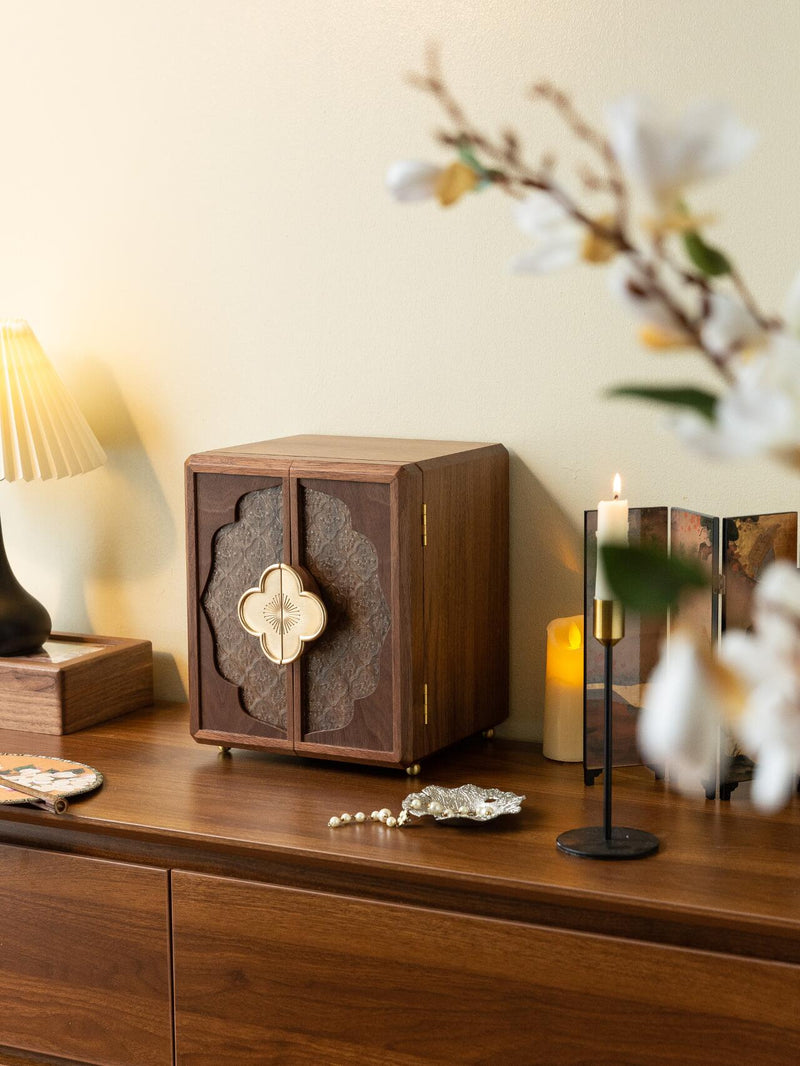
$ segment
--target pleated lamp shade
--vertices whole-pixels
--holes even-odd
[[[76,403],[56,373],[28,324],[22,320],[0,320],[0,440],[2,467],[0,474],[7,481],[60,478],[91,471],[107,460],[104,452]]]

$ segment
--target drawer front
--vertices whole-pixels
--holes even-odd
[[[167,1066],[172,1062],[168,874],[161,870],[0,845],[0,1030],[0,1044],[103,1066]]]
[[[800,967],[588,935],[178,872],[173,875],[173,909],[177,1061],[182,1066],[252,1066],[268,1064],[383,1066],[466,1063],[514,1066],[697,1064],[719,1061],[796,1065],[800,1051]]]

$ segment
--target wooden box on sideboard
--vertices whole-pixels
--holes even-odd
[[[407,768],[435,751],[504,720],[508,712],[508,454],[499,444],[318,436],[296,436],[191,455],[186,465],[191,731],[197,741]],[[308,579],[327,612],[327,626],[294,661],[282,664],[267,657],[258,637],[243,626],[240,599],[258,588],[267,568],[283,562]],[[282,614],[281,629],[293,621]]]
[[[84,634],[53,633],[40,651],[27,655],[0,658],[0,728],[55,735],[68,734],[153,704],[153,659],[151,641]]]

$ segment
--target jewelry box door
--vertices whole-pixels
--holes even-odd
[[[295,741],[292,712],[292,668],[274,664],[264,655],[258,640],[244,630],[237,610],[240,598],[249,589],[256,588],[266,567],[289,559],[290,545],[288,470],[279,467],[273,476],[187,470],[187,499],[195,521],[188,521],[190,668],[192,732],[198,740],[251,747],[292,749]]]
[[[408,745],[408,724],[401,710],[411,696],[410,595],[401,596],[401,588],[410,588],[413,563],[406,538],[401,534],[410,500],[421,493],[421,477],[408,476],[406,469],[380,467],[376,464],[354,466],[340,474],[320,465],[299,467],[295,461],[290,482],[292,521],[292,560],[312,575],[327,612],[327,627],[294,664],[295,751],[299,754],[345,758],[381,764],[401,765]],[[414,545],[418,556],[422,545]]]

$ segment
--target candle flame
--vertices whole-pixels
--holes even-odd
[[[613,489],[614,499],[619,499],[621,491],[621,477],[618,472],[613,479]]]
[[[581,632],[579,628],[575,623],[571,623],[568,633],[568,642],[571,649],[575,650],[581,647],[582,640],[581,639]]]

